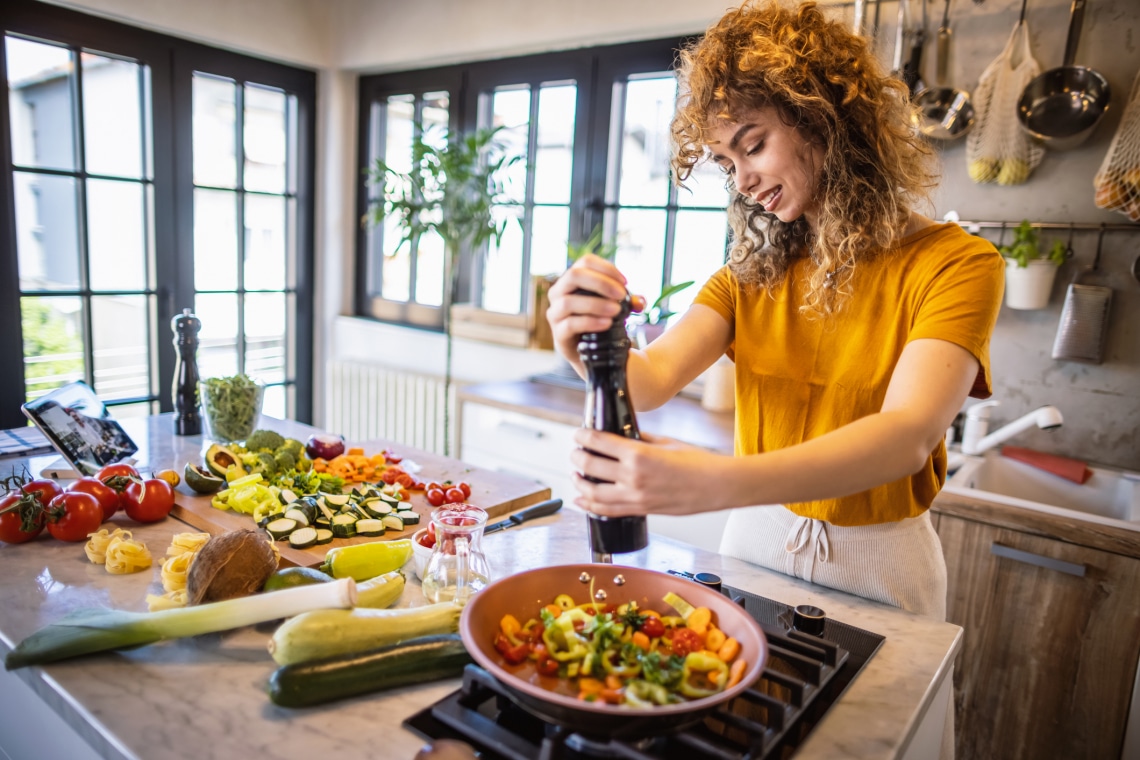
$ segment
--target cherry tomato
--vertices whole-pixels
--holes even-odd
[[[665,630],[664,624],[659,618],[650,616],[645,619],[640,628],[641,632],[651,638],[659,638],[664,634]]]
[[[24,497],[17,492],[12,492],[0,499],[0,541],[7,543],[22,543],[30,540],[40,534],[44,527],[44,516],[42,506],[34,498]]]
[[[103,521],[109,520],[120,508],[120,496],[115,489],[94,477],[86,477],[78,480],[68,487],[68,492],[80,492],[89,494],[95,498],[103,512]]]
[[[426,484],[426,489],[429,490],[436,489],[440,490],[444,490],[444,486],[439,483],[435,481],[431,481]]]
[[[410,490],[415,482],[414,478],[406,473],[401,473],[396,477],[396,482],[400,484],[403,487]]]
[[[124,508],[128,516],[134,520],[145,523],[156,522],[165,518],[172,509],[174,502],[174,492],[169,483],[164,480],[155,478],[142,481],[136,481],[127,486],[122,495],[125,501]]]
[[[389,452],[383,451],[386,462],[393,464],[398,464],[402,461],[402,457],[397,456]]]
[[[540,675],[547,676],[558,676],[559,664],[555,659],[549,657],[539,659],[536,663],[536,670]]]
[[[61,494],[51,501],[47,513],[47,529],[52,536],[62,541],[73,542],[85,541],[90,533],[98,530],[103,520],[103,510],[95,497],[87,493],[76,491],[70,491]]]
[[[680,628],[674,632],[671,645],[672,653],[679,656],[685,656],[692,652],[698,652],[703,650],[704,646],[699,635],[694,631],[688,628]]]
[[[384,470],[381,474],[381,480],[386,484],[391,485],[396,483],[399,476],[403,473],[402,469],[391,467]]]
[[[446,494],[442,489],[438,488],[429,487],[424,494],[429,504],[435,508],[444,504],[446,500]]]
[[[518,645],[514,645],[501,633],[499,633],[494,644],[496,650],[500,652],[509,664],[519,664],[525,661],[530,654],[531,648],[529,644],[523,643]]]
[[[434,533],[429,532],[425,532],[417,536],[416,540],[420,545],[430,549],[434,548],[436,540]]]
[[[465,482],[459,482],[458,487],[462,490],[465,499],[470,497],[471,493],[471,488],[469,484]]]
[[[113,477],[119,477],[140,478],[138,470],[129,464],[123,463],[108,464],[98,471],[95,477],[104,482]]]
[[[460,488],[453,486],[444,491],[446,503],[460,503],[464,501],[466,497]]]

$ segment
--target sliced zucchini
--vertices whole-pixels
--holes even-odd
[[[401,518],[405,526],[418,524],[420,521],[420,515],[413,510],[409,509],[405,510],[402,510],[395,513],[397,517]]]
[[[365,510],[369,512],[371,516],[379,519],[393,512],[394,508],[390,505],[382,501],[378,500],[365,506]]]
[[[299,498],[296,493],[289,489],[282,489],[278,495],[281,502],[286,505],[295,503]]]
[[[306,527],[310,525],[310,520],[303,510],[296,508],[291,508],[284,513],[284,517],[290,519],[294,520],[298,523],[298,527]]]
[[[354,515],[348,514],[336,514],[331,521],[331,529],[335,537],[343,538],[355,536],[356,532],[356,525],[357,519]]]
[[[298,526],[297,521],[289,518],[281,518],[271,521],[264,527],[275,540],[282,540],[288,537]]]
[[[331,543],[334,537],[334,535],[331,529],[320,528],[316,528],[316,544],[321,545]]]
[[[381,497],[382,501],[394,506],[398,505],[401,501],[398,495],[393,493],[389,493],[385,492]]]
[[[382,517],[382,522],[385,528],[395,531],[400,531],[404,530],[405,525],[403,520],[395,514],[389,514]]]
[[[350,497],[348,494],[325,494],[324,499],[329,504],[339,506],[343,506],[349,503]]]
[[[317,544],[317,530],[311,527],[306,526],[300,527],[290,533],[288,538],[290,546],[297,549],[305,549]]]
[[[334,516],[335,512],[327,506],[323,498],[317,501],[317,505],[321,513],[330,521],[331,521]]]
[[[269,523],[273,522],[275,520],[283,518],[283,513],[279,512],[274,513],[264,517],[258,521],[258,526],[263,529],[267,527]]]
[[[356,534],[370,537],[381,536],[385,533],[385,524],[382,520],[376,519],[362,519],[355,522]]]

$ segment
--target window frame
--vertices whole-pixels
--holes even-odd
[[[297,97],[297,173],[296,280],[293,348],[295,359],[295,419],[308,422],[312,416],[312,366],[314,331],[314,214],[316,73],[310,70],[236,53],[33,0],[9,0],[0,7],[0,24],[4,33],[54,42],[134,60],[150,68],[151,95],[154,276],[155,288],[145,288],[155,299],[157,333],[150,338],[150,360],[158,378],[151,401],[157,401],[160,413],[174,411],[169,391],[177,358],[171,336],[164,336],[163,328],[182,307],[193,302],[193,241],[192,84],[189,72],[196,70],[282,88]],[[0,427],[11,428],[27,424],[19,408],[25,399],[19,277],[6,56],[0,56],[0,166],[5,174],[0,184],[0,326],[0,356],[19,357],[18,368],[0,375]],[[123,399],[108,403],[112,407],[135,399]]]
[[[359,87],[359,145],[358,219],[368,211],[368,189],[365,174],[369,164],[373,107],[380,97],[445,89],[451,84],[449,119],[452,128],[468,134],[479,127],[480,104],[498,86],[528,84],[532,89],[532,116],[535,106],[533,95],[542,83],[573,79],[578,87],[568,237],[571,242],[583,242],[598,223],[606,226],[607,239],[612,240],[618,203],[607,200],[606,189],[612,119],[612,93],[614,83],[633,74],[673,70],[677,50],[693,36],[673,37],[467,63],[450,66],[361,77]],[[427,318],[421,313],[426,307],[385,300],[370,290],[370,257],[380,254],[382,241],[368,245],[369,233],[362,224],[356,241],[356,315],[408,327],[443,331],[442,310],[433,306]],[[479,304],[481,294],[482,254],[464,250],[459,267],[458,300]],[[667,214],[672,225],[678,210],[675,189],[670,192]],[[673,238],[668,236],[663,279],[669,278]],[[524,265],[531,231],[524,227]],[[373,242],[383,237],[373,234]]]

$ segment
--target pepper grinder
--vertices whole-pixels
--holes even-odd
[[[604,332],[581,334],[577,348],[580,358],[587,371],[587,388],[584,426],[634,439],[641,439],[627,383],[627,362],[631,343],[624,323],[632,311],[631,297],[627,294],[621,303],[621,310]],[[647,518],[640,516],[608,517],[589,514],[588,521],[591,550],[595,563],[612,563],[612,554],[638,551],[648,544]],[[580,288],[576,293],[594,296],[598,295]],[[606,482],[586,475],[591,482]]]
[[[188,309],[184,309],[182,313],[174,317],[171,323],[174,336],[173,341],[177,355],[172,390],[172,396],[174,412],[174,431],[176,435],[198,435],[203,431],[198,399],[199,373],[196,360],[196,351],[199,344],[198,334],[201,328],[201,321]]]

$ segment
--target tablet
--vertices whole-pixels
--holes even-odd
[[[79,381],[61,387],[21,406],[22,411],[42,432],[64,459],[83,475],[93,475],[103,466],[130,458],[139,449],[86,383]]]

